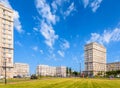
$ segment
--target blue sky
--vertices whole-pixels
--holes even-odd
[[[52,66],[62,66],[60,65],[71,67],[75,70],[79,71],[79,64],[81,61],[82,65],[82,70],[84,70],[84,45],[87,43],[95,41],[104,45],[107,49],[107,62],[111,62],[120,61],[120,1],[118,0],[64,0],[16,0],[0,0],[3,3],[8,7],[14,10],[14,62],[18,62],[27,63],[30,65],[30,73],[34,73],[37,65],[40,64],[46,64]]]

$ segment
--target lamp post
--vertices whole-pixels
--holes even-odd
[[[6,59],[4,59],[5,61],[5,67],[4,65],[5,73],[5,84],[7,84],[7,79],[6,75],[7,77],[6,66]]]
[[[80,63],[80,77],[81,75],[81,61]]]

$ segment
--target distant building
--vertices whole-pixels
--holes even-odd
[[[60,66],[62,67],[54,67],[46,65],[38,65],[36,69],[36,74],[42,76],[55,76],[66,77],[66,67]]]
[[[5,7],[0,1],[0,76],[5,76],[5,61],[6,63],[6,70],[7,76],[8,78],[12,78],[13,76],[13,51],[14,51],[13,47],[14,43],[13,45],[14,41],[13,43],[13,13],[14,13],[12,9]]]
[[[85,58],[85,73],[89,76],[94,76],[98,74],[98,72],[105,72],[106,70],[106,48],[102,45],[99,44],[95,42],[91,42],[93,43],[90,43],[86,45],[85,44],[84,52],[85,50],[85,55],[84,60]]]
[[[29,76],[29,65],[24,63],[15,63],[14,66],[14,76],[18,76],[25,77]]]
[[[113,71],[120,70],[120,62],[115,62],[111,63],[107,63],[107,71]]]
[[[54,67],[46,65],[38,65],[36,70],[36,74],[42,76],[56,76],[56,67]]]
[[[61,77],[66,77],[66,67],[64,66],[60,66],[62,67],[56,67],[56,76]]]

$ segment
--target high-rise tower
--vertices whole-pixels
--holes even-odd
[[[85,58],[84,56],[85,60],[85,72],[86,72],[88,76],[94,76],[98,74],[98,72],[105,72],[106,70],[106,48],[102,45],[99,44],[95,42],[91,42],[93,43],[90,43],[86,45],[85,46],[85,50],[84,48],[85,54]]]
[[[6,66],[7,75],[5,75],[9,78],[12,78],[13,76],[13,50],[14,52],[13,45],[13,10],[10,9],[6,7],[2,4],[0,2],[0,76],[4,76],[5,74],[5,68]],[[6,65],[5,67],[5,63],[6,61]]]

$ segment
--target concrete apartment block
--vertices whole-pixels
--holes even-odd
[[[5,74],[5,63],[6,61],[6,66],[7,76],[8,78],[12,78],[13,76],[13,50],[14,52],[13,45],[13,10],[10,9],[6,7],[0,3],[0,76],[4,76]]]
[[[15,63],[14,66],[14,76],[17,76],[26,77],[30,75],[29,72],[29,65],[24,63]]]
[[[84,53],[85,67],[85,73],[89,76],[93,76],[97,75],[97,73],[102,71],[103,72],[107,71],[106,70],[106,48],[102,45],[95,42],[91,42],[93,43],[90,43],[86,45],[85,44]]]
[[[113,71],[120,70],[120,62],[114,62],[110,63],[107,63],[107,71]]]
[[[62,67],[56,67],[56,75],[59,77],[66,77],[66,67],[64,66],[60,66]]]
[[[66,77],[66,67],[63,66],[59,67],[54,67],[46,65],[38,65],[36,69],[36,74],[42,76],[53,76]]]
[[[55,76],[56,74],[56,67],[54,67],[46,65],[38,65],[36,70],[36,74],[42,76]]]

